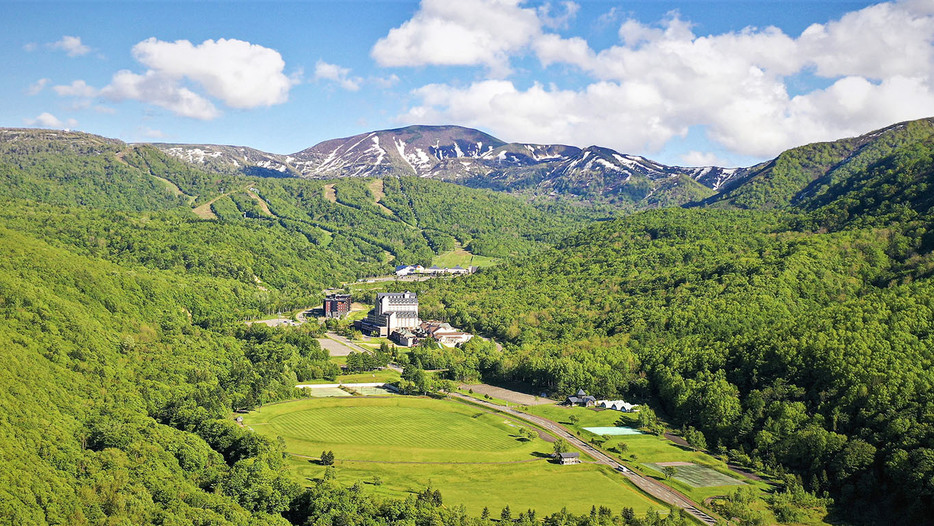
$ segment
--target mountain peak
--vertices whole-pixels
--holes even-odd
[[[876,158],[872,145],[912,134],[912,130],[934,126],[934,119],[900,123],[858,137],[800,147],[785,152],[774,160],[748,168],[696,167],[667,166],[638,155],[624,154],[602,146],[592,145],[585,148],[556,144],[508,143],[479,130],[455,125],[415,125],[371,132],[326,141],[291,155],[279,156],[245,148],[172,145],[158,146],[166,152],[186,160],[210,166],[227,164],[225,171],[239,171],[253,175],[296,176],[314,178],[416,176],[454,182],[468,186],[539,196],[569,195],[580,199],[634,208],[692,203],[707,204],[718,202],[723,206],[753,207],[765,202],[765,206],[786,206],[817,191],[819,187],[805,188],[840,163]],[[830,164],[822,163],[819,159],[831,159]],[[878,151],[887,151],[883,144]]]

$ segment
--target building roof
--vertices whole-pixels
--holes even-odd
[[[412,299],[417,298],[416,293],[408,291],[400,293],[392,292],[381,293],[377,293],[377,300],[385,297],[392,299]]]
[[[348,300],[352,297],[351,296],[350,294],[329,294],[326,296],[326,300],[337,300],[341,301],[342,300]]]
[[[576,395],[576,396],[581,397],[587,396],[584,390],[583,389],[579,389],[579,390]]]
[[[557,454],[559,458],[565,459],[566,458],[579,458],[579,455],[580,456],[578,452],[562,452]]]

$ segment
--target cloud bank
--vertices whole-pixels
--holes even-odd
[[[836,20],[810,26],[797,37],[771,26],[713,35],[695,35],[691,23],[675,12],[653,25],[630,19],[618,24],[618,43],[598,52],[582,37],[566,38],[547,29],[557,24],[547,10],[526,8],[518,0],[476,0],[454,3],[424,0],[417,14],[374,44],[371,54],[380,65],[397,67],[446,66],[485,66],[491,75],[468,84],[433,83],[414,90],[415,102],[399,119],[406,122],[456,123],[485,128],[493,133],[533,141],[607,145],[624,151],[657,152],[673,139],[687,136],[692,127],[702,129],[708,140],[734,154],[766,158],[799,144],[859,134],[894,122],[934,115],[934,9],[928,2],[914,1],[881,3],[849,13]],[[520,89],[509,77],[511,59],[532,54],[543,68],[567,67],[585,80],[571,87],[537,84]],[[691,152],[690,160],[711,159],[709,153]],[[574,6],[565,9],[573,17]],[[797,86],[820,86],[803,90]]]
[[[164,108],[180,116],[210,121],[222,114],[213,101],[218,101],[229,108],[246,109],[270,106],[286,102],[295,80],[284,74],[285,63],[278,51],[244,41],[231,39],[207,40],[197,46],[186,40],[171,42],[150,38],[135,45],[132,49],[132,56],[147,69],[140,74],[126,69],[115,73],[108,85],[100,89],[95,89],[82,80],[73,81],[70,85],[56,86],[52,89],[60,96],[81,98],[102,97],[114,101],[133,100]]]

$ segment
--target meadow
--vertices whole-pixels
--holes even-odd
[[[360,482],[373,494],[391,496],[405,496],[430,486],[441,491],[447,505],[463,504],[471,514],[478,514],[487,506],[496,516],[506,504],[515,512],[532,508],[539,513],[552,513],[565,508],[576,513],[588,513],[593,505],[612,508],[631,507],[641,514],[651,508],[665,512],[667,508],[636,490],[625,478],[606,467],[586,463],[574,466],[559,466],[547,460],[553,445],[539,438],[530,441],[519,436],[518,429],[526,425],[506,416],[454,401],[400,396],[388,398],[358,397],[347,398],[309,399],[264,406],[261,410],[245,415],[244,424],[262,435],[283,438],[293,474],[307,485],[323,477],[325,468],[316,461],[323,451],[334,451],[336,481],[348,485]]]
[[[650,434],[607,436],[601,448],[623,461],[627,466],[647,476],[663,481],[698,502],[710,497],[728,494],[743,484],[753,486],[763,494],[772,488],[767,482],[752,480],[730,470],[726,462],[708,453],[681,446],[663,437]],[[627,422],[626,426],[637,427],[637,414],[591,408],[556,406],[531,406],[526,411],[551,419],[574,431],[587,441],[597,438],[594,434],[584,431],[584,427],[612,426],[621,419]],[[696,467],[674,466],[683,473],[685,480],[692,480],[708,469],[724,477],[718,479],[728,483],[717,486],[698,486],[681,481],[677,474],[670,479],[665,479],[660,467],[653,467],[657,464],[692,462]],[[570,416],[575,415],[578,420],[572,424]],[[718,480],[716,476],[708,476],[708,480]]]
[[[441,253],[432,258],[432,265],[444,268],[452,268],[459,265],[465,269],[471,266],[484,267],[491,266],[497,264],[500,259],[486,256],[475,255],[456,244],[455,249]]]

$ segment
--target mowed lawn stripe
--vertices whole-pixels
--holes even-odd
[[[341,444],[356,444],[376,446],[404,446],[418,448],[470,450],[479,451],[498,451],[515,447],[516,440],[509,435],[516,432],[504,425],[499,427],[485,419],[474,419],[466,415],[415,407],[366,407],[345,406],[304,410],[275,417],[270,420],[271,428],[285,438],[294,438],[308,441]]]
[[[663,506],[636,490],[624,476],[606,467],[592,464],[561,466],[542,460],[552,449],[552,444],[540,439],[529,441],[519,439],[518,432],[523,425],[504,416],[453,401],[399,396],[391,398],[308,399],[266,406],[244,416],[244,423],[263,435],[283,437],[296,480],[304,484],[312,484],[324,475],[324,468],[314,460],[323,451],[334,451],[338,481],[346,486],[362,481],[369,492],[403,498],[430,485],[442,491],[446,505],[464,504],[475,516],[486,506],[496,510],[508,504],[516,511],[532,508],[543,514],[556,512],[565,507],[576,513],[587,513],[593,504],[614,508],[633,507],[640,516],[651,507],[664,510]]]
[[[518,438],[519,426],[496,415],[452,401],[400,396],[392,398],[309,399],[267,406],[246,416],[245,425],[264,424],[255,428],[256,432],[284,438],[287,452],[315,457],[323,450],[333,450],[338,458],[365,460],[455,462],[467,459],[480,462],[510,462],[532,458],[537,445]]]

